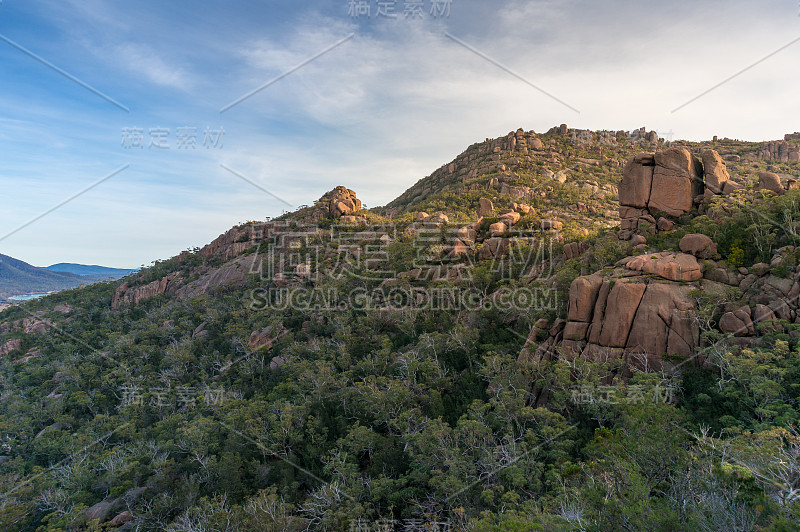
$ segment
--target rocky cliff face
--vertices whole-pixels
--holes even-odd
[[[694,255],[708,258],[716,250],[699,235],[690,235],[680,248],[688,253],[665,252],[647,253],[622,259],[613,270],[577,278],[571,285],[567,320],[552,327],[549,339],[538,347],[537,357],[548,359],[558,355],[572,358],[579,356],[593,360],[623,359],[629,367],[661,368],[667,355],[691,357],[699,343],[699,329],[693,315],[697,305],[690,295],[693,290],[703,289],[703,267]],[[704,163],[685,148],[673,148],[661,152],[639,154],[628,161],[624,168],[619,190],[621,226],[619,236],[625,241],[637,236],[639,247],[645,246],[641,233],[674,230],[674,219],[690,212],[695,204],[695,198],[702,199],[707,189],[712,193],[722,192],[729,177],[724,163],[717,153],[709,150],[702,155],[708,169],[708,189],[704,180]]]
[[[252,270],[253,265],[257,258],[255,255],[244,255],[236,258],[226,263],[218,268],[214,268],[203,274],[197,279],[177,288],[175,292],[180,299],[188,299],[202,295],[217,287],[232,285],[237,286],[244,282],[247,276]]]
[[[631,366],[647,365],[652,369],[660,369],[665,355],[690,356],[698,345],[699,331],[692,314],[695,304],[689,293],[699,285],[684,284],[640,276],[623,267],[606,274],[597,274],[576,279],[570,289],[570,299],[567,319],[562,333],[561,355],[570,358],[581,356],[594,360],[623,359]],[[544,346],[543,351],[557,343],[556,338],[549,346]]]
[[[245,280],[254,260],[252,255],[244,255],[235,257],[221,266],[214,268],[204,268],[196,271],[198,278],[190,282],[186,283],[180,273],[174,272],[157,280],[139,286],[133,285],[129,282],[122,283],[116,290],[112,297],[111,306],[116,309],[124,305],[137,305],[144,301],[162,294],[176,295],[182,299],[195,297],[204,294],[217,287],[229,285],[239,285]],[[219,244],[230,240],[227,233],[216,240],[214,245],[219,257],[228,258],[243,244],[247,245],[246,249],[252,247],[254,243],[233,242],[226,245]]]
[[[179,281],[179,273],[172,273],[160,279],[138,287],[131,287],[128,282],[122,283],[116,290],[112,298],[112,308],[117,308],[124,304],[130,304],[137,305],[143,301],[164,293],[174,293]]]
[[[254,245],[255,242],[263,238],[263,224],[247,224],[249,225],[235,227],[218,237],[210,243],[200,249],[199,253],[205,257],[218,256],[224,260],[228,260],[239,255]]]

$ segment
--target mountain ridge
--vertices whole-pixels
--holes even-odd
[[[0,424],[10,436],[0,449],[0,493],[24,487],[0,514],[0,529],[71,529],[105,526],[147,530],[231,529],[247,531],[367,529],[375,520],[416,529],[517,530],[728,530],[743,517],[765,530],[791,530],[796,517],[796,481],[774,482],[772,467],[797,460],[800,335],[800,189],[800,139],[757,144],[723,140],[667,143],[653,132],[591,132],[559,126],[542,135],[521,130],[474,145],[384,207],[366,210],[353,190],[338,185],[312,204],[272,220],[236,225],[197,251],[185,251],[119,280],[61,292],[0,312],[0,375],[3,379]],[[77,447],[82,460],[68,460]]]

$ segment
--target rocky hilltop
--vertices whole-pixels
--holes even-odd
[[[597,262],[592,240],[614,238],[630,254],[597,272],[574,279],[565,295],[565,314],[548,325],[549,337],[534,349],[544,324],[532,327],[521,358],[583,357],[593,360],[623,359],[627,366],[662,370],[665,358],[694,358],[702,343],[697,317],[699,292],[725,294],[726,287],[739,289],[742,297],[719,308],[718,331],[736,336],[738,345],[757,336],[757,325],[780,320],[798,324],[798,278],[770,276],[770,266],[761,262],[749,268],[729,264],[708,235],[687,232],[697,217],[725,218],[727,205],[757,204],[762,196],[778,196],[797,188],[796,178],[771,165],[761,170],[761,160],[797,162],[780,154],[796,153],[796,146],[785,141],[758,145],[733,141],[671,145],[652,132],[588,132],[560,126],[541,136],[523,129],[474,145],[386,206],[366,212],[354,191],[339,185],[308,207],[277,220],[235,227],[197,252],[212,262],[191,270],[191,277],[176,270],[149,282],[146,274],[117,286],[110,306],[135,305],[162,294],[188,300],[223,287],[244,286],[256,260],[251,251],[269,241],[277,245],[282,258],[290,256],[288,234],[302,233],[325,242],[349,228],[361,231],[360,243],[380,236],[380,243],[398,240],[398,228],[408,241],[433,231],[440,234],[442,244],[430,264],[392,272],[383,285],[401,282],[463,281],[471,268],[483,261],[505,260],[522,244],[539,246],[545,239],[555,240],[562,251],[545,266],[554,272],[573,259],[583,272]],[[279,285],[305,280],[320,264],[286,261],[273,265]],[[555,288],[555,278],[541,279],[544,264],[540,262],[519,273],[523,282]],[[782,267],[793,263],[795,250],[792,245],[775,248],[769,263]],[[672,249],[662,249],[648,241],[673,240]],[[448,210],[446,200],[457,194],[459,203]],[[576,200],[557,210],[556,205],[566,197]],[[431,214],[420,209],[433,205],[444,207]],[[635,153],[625,160],[623,156],[643,147],[655,150]],[[721,144],[724,155],[706,145]],[[776,147],[777,158],[765,158]],[[189,260],[186,252],[175,260]],[[335,252],[328,246],[322,255]]]
[[[612,238],[631,253],[597,272],[576,278],[569,287],[565,314],[554,321],[548,338],[532,351],[543,325],[533,327],[524,351],[550,360],[557,352],[568,357],[646,359],[650,367],[660,367],[663,356],[691,357],[701,344],[697,322],[697,291],[718,292],[729,286],[751,296],[728,302],[718,328],[741,339],[757,334],[754,323],[797,319],[797,279],[769,275],[770,267],[761,262],[749,268],[731,264],[708,235],[687,232],[697,217],[724,220],[727,205],[756,204],[762,195],[782,195],[797,188],[797,178],[790,172],[798,152],[797,135],[787,135],[785,140],[758,144],[723,139],[705,143],[670,143],[643,128],[632,132],[573,130],[562,124],[541,135],[521,128],[505,136],[474,144],[454,160],[423,179],[385,207],[365,211],[354,190],[339,185],[310,206],[276,220],[234,227],[193,255],[187,252],[171,260],[173,270],[153,279],[156,268],[118,284],[109,303],[114,310],[165,294],[185,301],[222,288],[242,287],[252,278],[253,250],[270,241],[287,257],[291,241],[284,237],[302,227],[306,238],[330,239],[348,226],[364,228],[362,242],[379,235],[381,243],[409,241],[433,231],[441,234],[441,244],[429,264],[394,272],[381,282],[389,286],[406,279],[414,282],[463,281],[466,272],[482,261],[503,261],[521,245],[539,246],[547,238],[556,242],[561,253],[548,259],[551,273],[574,260],[582,273],[597,263],[596,243]],[[282,262],[270,265],[282,283],[295,282],[320,264]],[[519,272],[521,281],[556,288],[554,277],[542,279],[543,261]],[[773,249],[770,265],[791,263],[795,250],[791,245]],[[649,243],[669,241],[673,235],[671,250]],[[779,168],[764,161],[787,163]],[[441,208],[430,214],[422,209]],[[334,253],[328,246],[322,255]]]
[[[446,522],[458,529],[624,530],[790,530],[797,516],[796,478],[774,466],[797,461],[800,316],[800,189],[800,133],[760,144],[722,138],[704,142],[671,142],[653,131],[586,131],[559,125],[542,134],[522,129],[474,144],[384,207],[365,209],[355,190],[338,185],[310,205],[276,219],[237,225],[203,247],[154,264],[123,279],[62,292],[0,312],[0,428],[0,492],[16,494],[1,501],[0,528],[204,530],[349,530],[380,520],[432,529]]]

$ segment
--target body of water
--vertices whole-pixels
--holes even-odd
[[[37,294],[33,294],[21,296],[13,296],[8,298],[8,300],[13,301],[23,301],[35,299],[48,295],[48,293],[35,293]]]

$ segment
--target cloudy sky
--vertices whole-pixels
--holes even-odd
[[[797,0],[700,1],[460,0],[193,1],[0,0],[0,252],[42,266],[64,261],[132,268],[208,242],[238,222],[263,219],[308,204],[338,184],[353,188],[368,207],[385,204],[473,143],[522,127],[540,132],[560,123],[579,128],[629,130],[642,126],[696,141],[717,135],[750,140],[776,139],[800,129],[800,40],[800,10]],[[674,110],[731,77],[699,99]]]

